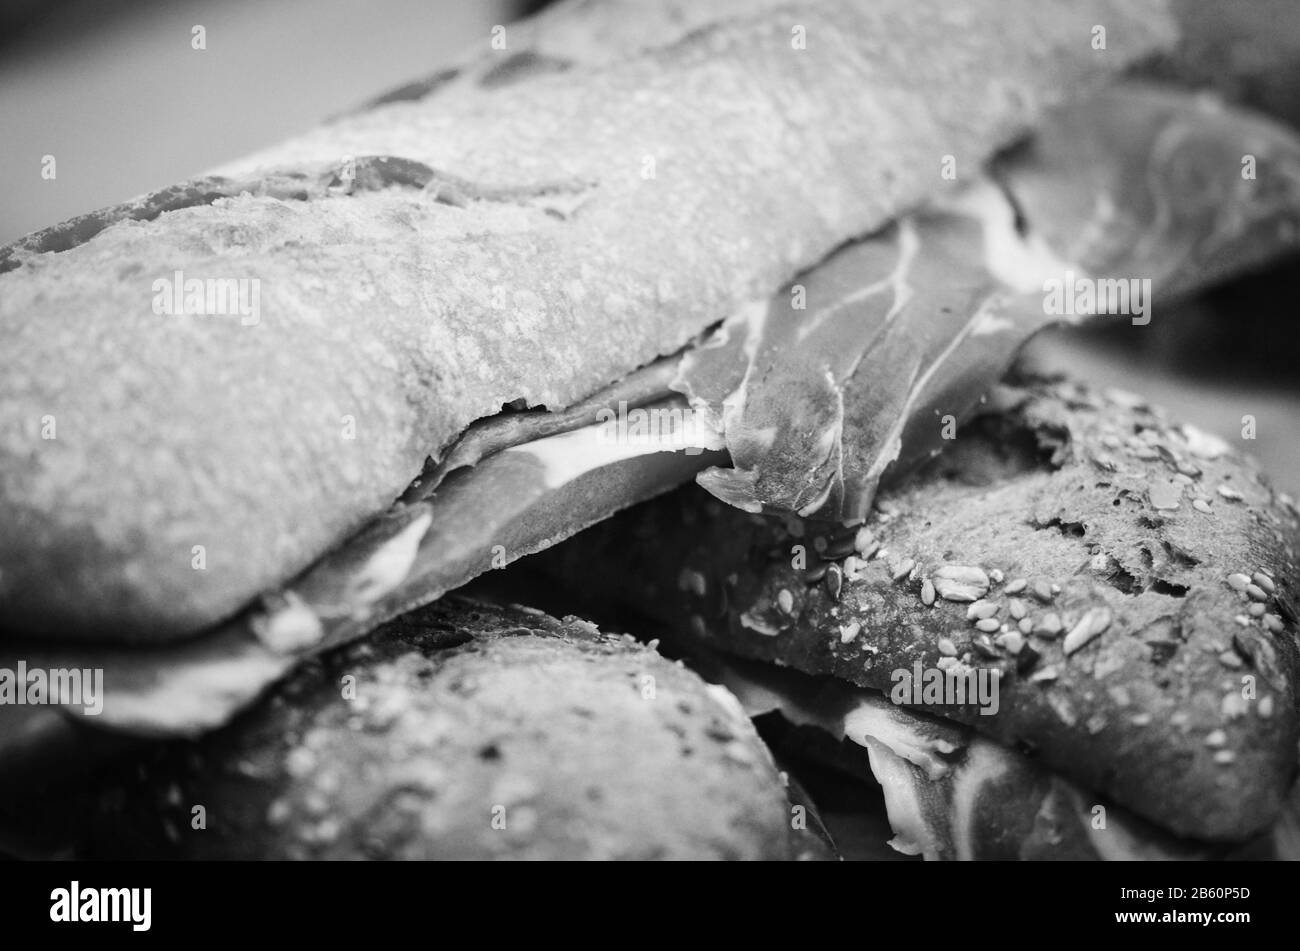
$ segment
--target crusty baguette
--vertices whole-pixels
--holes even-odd
[[[943,2],[814,0],[707,24],[678,42],[599,67],[537,68],[537,56],[515,61],[527,83],[494,70],[358,113],[233,167],[243,178],[206,180],[27,241],[5,257],[0,273],[0,474],[0,611],[7,629],[53,637],[164,640],[193,634],[292,576],[382,508],[473,419],[497,413],[507,401],[561,408],[687,340],[743,304],[764,297],[847,238],[868,231],[938,188],[942,155],[971,170],[1055,103],[1171,39],[1161,0]],[[184,277],[260,281],[259,320],[155,314],[155,280]],[[590,4],[572,4],[549,21],[581,34]],[[1107,50],[1092,49],[1093,25],[1107,26]]]

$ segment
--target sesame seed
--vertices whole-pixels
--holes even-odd
[[[840,627],[840,635],[841,643],[846,644],[850,643],[857,637],[861,630],[861,626],[859,622],[854,621]]]
[[[827,539],[823,536],[818,536],[813,539],[813,547],[816,552],[821,553],[825,552],[827,545]]]
[[[1226,732],[1221,729],[1217,729],[1207,734],[1204,741],[1206,746],[1213,747],[1221,747],[1225,745],[1227,741]]]
[[[1136,726],[1140,727],[1148,725],[1152,722],[1152,715],[1148,713],[1140,713],[1130,717],[1130,723]]]
[[[1239,669],[1242,665],[1242,661],[1234,651],[1225,651],[1220,654],[1218,659],[1222,665],[1231,669]]]
[[[1027,615],[1027,608],[1025,604],[1022,600],[1012,598],[1008,605],[1008,611],[1012,618],[1016,620],[1021,620]]]
[[[1284,630],[1284,625],[1280,617],[1274,614],[1269,614],[1264,617],[1263,622],[1266,628],[1272,633],[1280,633]]]
[[[1054,594],[1051,587],[1044,582],[1039,581],[1034,584],[1032,588],[1033,595],[1040,601],[1045,604],[1049,603],[1053,600]]]
[[[948,638],[940,638],[937,643],[937,648],[941,654],[950,657],[954,657],[957,653],[957,649],[953,641]]]
[[[1249,584],[1246,589],[1246,594],[1253,600],[1262,602],[1268,600],[1268,595],[1258,586],[1254,584]]]
[[[782,589],[778,592],[777,599],[778,606],[783,613],[790,614],[793,612],[794,604],[793,594],[787,589]]]
[[[1257,587],[1261,589],[1269,595],[1275,594],[1276,590],[1275,583],[1266,575],[1261,572],[1257,572],[1253,574],[1251,579]]]
[[[1250,627],[1250,619],[1247,615],[1239,614],[1234,617],[1234,621],[1242,627]]]
[[[942,656],[936,661],[936,666],[941,670],[947,670],[952,667],[956,666],[961,663],[955,656]]]
[[[1264,604],[1257,602],[1248,605],[1247,611],[1250,616],[1255,618],[1259,618],[1263,616],[1266,609]]]
[[[995,618],[987,618],[978,620],[974,626],[979,630],[986,633],[990,633],[998,631],[1001,626],[1000,622]]]
[[[1044,616],[1038,623],[1035,628],[1035,632],[1052,638],[1061,632],[1063,625],[1059,617],[1054,611]]]
[[[966,615],[967,619],[974,621],[992,617],[997,614],[999,610],[999,606],[992,602],[981,599],[971,603],[967,610]]]
[[[1039,670],[1029,677],[1030,682],[1037,683],[1055,681],[1059,675],[1058,670],[1053,666],[1050,665]]]
[[[1213,758],[1215,762],[1221,765],[1225,765],[1230,764],[1235,761],[1236,755],[1232,750],[1219,750],[1214,754]]]
[[[927,606],[933,605],[936,598],[936,593],[935,588],[931,580],[927,578],[922,584],[921,595],[922,603]]]
[[[1026,589],[1028,583],[1026,579],[1022,578],[1017,578],[1008,583],[1004,589],[1005,593],[1012,595],[1017,594]]]
[[[877,545],[872,530],[864,525],[856,533],[854,537],[854,547],[862,554],[864,558],[869,557],[867,550]]]
[[[1264,718],[1271,718],[1273,711],[1273,697],[1269,695],[1259,699],[1258,710],[1260,716]]]
[[[1246,575],[1242,573],[1234,573],[1227,576],[1227,582],[1232,589],[1239,592],[1244,592],[1251,583],[1250,578]]]
[[[1031,633],[1033,629],[1033,622],[1031,618],[1026,617],[1019,620],[1017,627],[1019,631],[1022,635],[1027,635]]]
[[[1217,489],[1218,494],[1225,499],[1232,501],[1239,501],[1243,499],[1242,493],[1226,485],[1220,485]]]
[[[1004,573],[999,569],[994,568],[988,573],[990,578],[993,583],[998,584],[1002,583],[1004,579]]]
[[[1212,510],[1208,502],[1203,499],[1198,498],[1192,501],[1192,508],[1203,514],[1212,514]]]

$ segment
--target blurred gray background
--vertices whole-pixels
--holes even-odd
[[[0,0],[0,245],[61,220],[173,183],[314,125],[389,88],[434,71],[476,44],[488,45],[491,25],[512,21],[527,4],[503,0],[38,0]],[[57,180],[45,182],[40,175],[43,154],[57,158]],[[191,49],[191,28],[198,23],[206,27],[206,52]]]

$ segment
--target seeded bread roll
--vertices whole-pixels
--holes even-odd
[[[976,705],[920,704],[926,710],[967,723],[1008,747],[1027,750],[1065,777],[1178,835],[1206,841],[1242,841],[1273,822],[1296,771],[1297,714],[1296,557],[1300,520],[1293,501],[1274,492],[1251,464],[1223,443],[1119,393],[1099,394],[1072,383],[1036,383],[1002,389],[987,414],[962,429],[949,449],[922,474],[886,492],[861,532],[826,531],[744,515],[712,501],[693,487],[597,527],[540,558],[554,573],[575,578],[721,649],[891,693],[899,670],[965,667],[1001,670],[999,709],[983,716]]]
[[[422,84],[211,176],[36,234],[0,254],[0,450],[0,612],[8,629],[51,637],[157,641],[193,635],[289,579],[391,502],[471,422],[514,402],[560,409],[683,344],[739,307],[764,298],[847,239],[870,231],[945,185],[936,172],[945,154],[972,169],[1060,102],[1173,38],[1162,0],[973,0],[956,8],[939,0],[807,0],[679,22],[657,14],[648,33],[610,29],[619,12],[576,1],[517,35],[529,48],[487,53],[491,60]],[[168,313],[189,281],[243,282],[249,314],[220,316]],[[1090,46],[1096,23],[1110,29],[1104,56]]]
[[[387,625],[378,638],[306,669],[234,724],[200,741],[164,748],[107,797],[92,828],[89,852],[100,857],[480,859],[779,859],[831,857],[812,820],[797,824],[781,775],[733,695],[628,638],[607,634],[576,618],[559,621],[535,611],[449,599]],[[195,807],[202,805],[206,828],[194,829]]]

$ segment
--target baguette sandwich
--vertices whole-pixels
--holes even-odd
[[[602,587],[697,642],[880,692],[881,682],[814,657],[829,623],[752,554],[806,533],[839,550],[876,520],[875,493],[931,460],[985,399],[1027,338],[1050,323],[1106,314],[1143,326],[1152,309],[1294,249],[1300,215],[1300,140],[1289,129],[1230,105],[1123,75],[1177,40],[1164,2],[842,3],[637,4],[568,2],[508,31],[507,47],[397,90],[312,132],[197,179],[33,234],[0,252],[0,410],[8,421],[0,442],[0,669],[99,669],[105,678],[93,712],[85,697],[54,688],[29,704],[0,703],[0,790],[25,794],[118,753],[121,743],[214,733],[195,781],[263,855],[358,854],[372,806],[392,792],[387,773],[340,791],[334,835],[307,841],[263,824],[313,777],[275,773],[242,811],[225,777],[232,757],[287,755],[299,734],[275,717],[319,717],[323,744],[342,727],[326,689],[282,687],[247,720],[230,721],[298,667],[355,642],[472,580],[604,523],[545,562],[566,578],[596,550]],[[1277,714],[1243,721],[1203,749],[1189,732],[1148,777],[1134,771],[1150,745],[1126,739],[1111,770],[1090,728],[1115,710],[1079,709],[1092,672],[1054,692],[1017,685],[1015,711],[993,725],[944,707],[898,717],[922,733],[935,714],[942,745],[983,750],[1057,805],[1100,794],[1159,852],[1238,843],[1270,827],[1294,765],[1295,702],[1289,646],[1249,655]],[[663,505],[719,530],[700,578],[725,565],[803,633],[793,637],[761,611],[662,603],[629,581],[619,545]],[[555,819],[541,840],[506,842],[456,830],[411,844],[413,855],[689,855],[596,816]],[[1278,605],[1242,615],[1272,638],[1294,637],[1289,542],[1238,519],[1235,540],[1196,562],[1266,576]],[[1203,726],[1209,668],[1154,669],[1155,695],[1136,690],[1135,717],[1178,713]],[[441,639],[412,645],[438,670],[525,665],[531,640],[485,634],[472,650],[443,655]],[[951,789],[899,841],[928,855],[983,854],[937,826]],[[807,850],[766,819],[760,834],[724,837],[719,853],[797,857]],[[640,553],[656,585],[689,555],[671,524]],[[568,630],[539,648],[581,684],[593,646]],[[536,710],[524,702],[509,710],[467,702],[461,725],[507,732]],[[1115,603],[1060,582],[1083,630]],[[710,628],[718,620],[768,635],[769,656]],[[606,519],[694,479],[701,488],[626,519]],[[786,800],[769,763],[746,780],[766,803]],[[1076,282],[1144,287],[1075,306]],[[476,629],[464,605],[432,610],[438,629]],[[1183,756],[1197,767],[1182,799],[1161,788]],[[1162,523],[1144,525],[1165,552],[1192,550]],[[798,567],[831,587],[846,584],[845,565]],[[467,739],[434,752],[448,769],[472,759]],[[622,744],[618,725],[555,743]],[[1251,765],[1252,782],[1222,781],[1228,752]],[[917,634],[894,659],[924,662],[931,643]],[[579,841],[555,831],[572,819],[606,830]],[[914,560],[942,561],[939,540],[916,537]],[[355,751],[359,770],[391,753],[380,741]],[[1030,407],[1076,406],[1054,391],[1023,398]],[[1154,574],[1161,585],[1211,585],[1209,567],[1193,579]],[[1065,580],[1068,551],[1037,556]],[[182,854],[232,854],[203,837]],[[1016,618],[1024,663],[1041,656]],[[1248,500],[1287,533],[1274,501]],[[439,810],[416,805],[417,820],[443,828]],[[1041,762],[1012,748],[1026,737],[1041,746]],[[727,674],[739,694],[763,697],[745,677]],[[807,715],[805,726],[833,723],[842,710]],[[724,769],[690,778],[711,791]],[[898,753],[871,747],[872,768]],[[164,757],[162,789],[178,775]],[[612,712],[628,699],[599,694]]]

